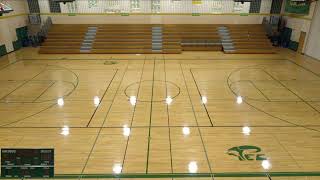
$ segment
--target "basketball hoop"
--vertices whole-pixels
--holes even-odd
[[[12,12],[13,10],[9,4],[4,0],[0,0],[0,15],[3,15],[1,14]]]

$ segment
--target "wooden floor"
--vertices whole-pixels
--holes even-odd
[[[320,62],[284,50],[272,55],[228,55],[218,52],[192,52],[174,55],[38,55],[36,49],[27,48],[0,59],[0,148],[55,148],[55,171],[57,178],[76,179],[80,178],[151,179],[252,180],[320,180]]]

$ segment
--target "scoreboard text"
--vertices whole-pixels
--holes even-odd
[[[29,178],[34,177],[45,178],[54,177],[54,149],[1,149],[1,177],[12,178],[22,178],[20,177]]]

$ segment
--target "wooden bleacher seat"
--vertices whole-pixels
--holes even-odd
[[[232,51],[226,51],[226,53],[239,54],[266,54],[275,53],[275,51],[271,43],[266,34],[266,32],[263,26],[264,25],[226,25],[224,26],[228,27],[230,37],[232,41],[234,49],[236,50]]]

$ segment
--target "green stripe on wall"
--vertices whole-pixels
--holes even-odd
[[[26,13],[22,13],[13,15],[0,16],[0,19],[5,19],[17,17],[25,16],[29,15]]]
[[[1,45],[0,48],[0,56],[6,55],[7,53],[6,46],[5,45]]]

